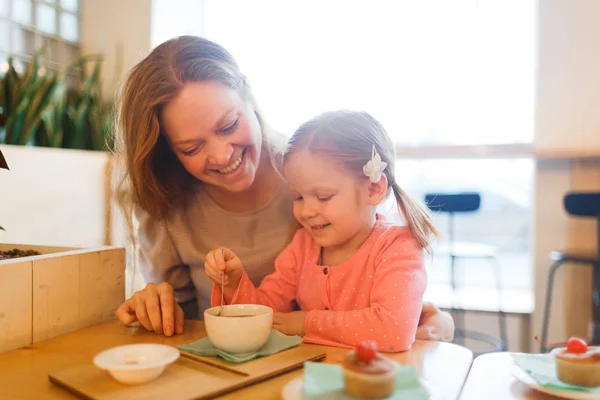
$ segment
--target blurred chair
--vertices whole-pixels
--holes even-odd
[[[448,253],[450,260],[450,281],[453,293],[457,287],[456,274],[456,264],[459,259],[484,259],[494,272],[496,288],[498,293],[498,310],[500,339],[483,333],[464,330],[463,318],[464,308],[452,308],[453,313],[458,317],[455,321],[456,325],[456,339],[468,338],[488,343],[492,345],[496,351],[505,351],[507,344],[507,335],[505,314],[501,308],[502,285],[499,265],[497,261],[497,247],[481,243],[463,243],[455,241],[455,214],[474,212],[480,209],[481,203],[481,197],[479,193],[427,193],[424,200],[431,211],[448,213],[448,247],[438,249],[440,254]]]
[[[596,344],[600,343],[600,192],[576,193],[575,192],[566,194],[563,200],[563,205],[567,213],[572,216],[590,218],[595,218],[597,225],[597,236],[596,238],[598,249],[596,254],[587,254],[559,251],[552,251],[549,257],[553,263],[550,268],[549,272],[543,318],[541,343],[541,352],[548,351],[547,341],[550,312],[555,273],[560,267],[566,263],[571,263],[577,266],[589,266],[594,267],[592,304],[593,302],[593,322],[592,343]]]

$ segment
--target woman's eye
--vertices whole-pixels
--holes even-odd
[[[227,127],[223,128],[221,131],[221,133],[229,133],[233,132],[236,128],[238,124],[239,120],[239,118],[232,123],[232,124]]]
[[[320,201],[324,202],[329,200],[334,196],[330,195],[332,196],[317,196],[317,199]]]
[[[296,201],[299,201],[303,199],[302,196],[297,196],[293,199]]]
[[[202,145],[198,145],[189,149],[183,150],[180,152],[185,156],[190,156],[196,153],[202,148]]]

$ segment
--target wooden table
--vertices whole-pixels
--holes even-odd
[[[184,334],[168,338],[154,334],[138,327],[124,327],[114,320],[105,322],[6,353],[0,355],[0,399],[74,399],[73,395],[49,382],[48,374],[74,365],[91,362],[94,355],[107,348],[130,343],[159,343],[174,345],[191,342],[206,336],[203,321],[185,321]],[[424,341],[417,341],[410,352],[394,354],[390,356],[401,363],[410,363],[418,370],[420,374],[442,399],[457,399],[468,373],[472,360],[472,353],[467,349],[453,344]],[[279,399],[282,389],[286,383],[302,374],[302,369],[291,372],[234,392],[222,397],[228,399],[240,398]],[[339,348],[324,346],[327,356],[325,362],[332,363],[340,362],[347,350]]]
[[[513,363],[510,353],[492,353],[479,356],[474,361],[459,400],[477,400],[481,399],[494,400],[558,400],[558,397],[546,394],[532,389],[528,386],[517,379],[511,374],[510,369]]]

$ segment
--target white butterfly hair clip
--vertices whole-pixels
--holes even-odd
[[[363,171],[366,176],[369,177],[372,183],[376,183],[380,181],[382,174],[386,167],[388,163],[382,161],[380,155],[376,152],[375,145],[373,145],[372,150],[372,155],[371,160],[367,162],[367,164],[363,167]]]

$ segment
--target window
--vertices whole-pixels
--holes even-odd
[[[46,66],[53,69],[58,69],[78,56],[80,52],[79,37],[79,0],[0,0],[0,61],[4,61],[9,56],[15,57],[15,68],[23,68],[35,52],[44,47],[46,52],[44,57]]]
[[[249,78],[260,105],[272,126],[290,135],[300,123],[325,110],[354,107],[367,110],[380,120],[397,142],[408,145],[445,144],[491,144],[532,142],[533,126],[535,0],[454,0],[390,1],[306,0],[300,1],[254,0],[250,2],[231,0],[204,0],[204,36],[226,47],[234,55]]]

